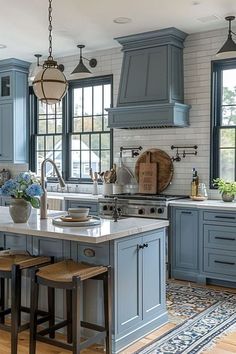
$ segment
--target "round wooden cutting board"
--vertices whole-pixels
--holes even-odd
[[[139,180],[139,169],[140,163],[145,163],[147,158],[147,156],[150,152],[150,162],[154,162],[157,163],[157,192],[159,193],[166,189],[167,187],[170,183],[172,179],[174,170],[173,163],[169,155],[164,151],[159,149],[153,149],[155,148],[147,150],[145,152],[140,155],[136,163],[135,168],[135,175],[137,179],[138,182]]]

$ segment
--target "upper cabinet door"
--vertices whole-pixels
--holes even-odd
[[[11,98],[12,98],[12,77],[10,72],[4,72],[0,74],[0,99],[4,99],[5,100]]]
[[[135,104],[141,104],[144,102],[168,102],[168,46],[158,46],[158,47],[135,50],[124,53],[124,59],[121,77],[121,84],[119,92],[118,105],[122,105],[134,103]]]
[[[12,161],[13,155],[13,118],[12,120],[13,114],[13,104],[14,103],[10,102],[8,103],[0,104],[0,161]]]

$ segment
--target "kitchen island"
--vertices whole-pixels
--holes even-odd
[[[0,247],[27,251],[32,254],[54,256],[56,260],[72,258],[76,261],[83,261],[95,264],[111,265],[112,269],[113,317],[112,354],[117,353],[133,342],[143,337],[148,333],[167,322],[167,315],[165,299],[165,234],[168,221],[164,220],[133,218],[120,219],[116,224],[113,220],[101,219],[101,224],[91,227],[60,227],[53,225],[51,218],[40,220],[38,211],[34,210],[27,224],[16,224],[12,222],[7,207],[0,207]],[[99,324],[103,323],[102,312],[102,287],[94,284],[94,282],[88,281],[84,290],[83,319],[89,321],[95,321]],[[56,312],[58,319],[64,318],[64,293],[58,291]],[[26,302],[28,301],[29,285],[25,280],[24,287]],[[44,309],[44,297],[42,293],[40,304]]]

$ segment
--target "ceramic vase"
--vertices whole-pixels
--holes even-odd
[[[222,200],[225,202],[232,202],[234,199],[234,194],[230,194],[225,192],[223,193],[222,194]]]
[[[30,216],[31,212],[31,203],[23,199],[13,199],[10,206],[9,207],[9,212],[12,218],[15,223],[26,223],[28,220]]]

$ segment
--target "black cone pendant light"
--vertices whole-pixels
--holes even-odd
[[[234,19],[235,21],[235,16],[229,16],[225,17],[225,20],[229,22],[228,37],[226,41],[220,50],[217,52],[216,57],[220,59],[234,57],[236,57],[236,44],[233,40],[232,38],[232,34],[236,34],[231,30],[231,23]]]
[[[90,60],[82,56],[82,50],[85,46],[81,44],[76,46],[79,48],[80,52],[80,56],[79,63],[76,67],[71,74],[71,75],[78,74],[76,75],[79,79],[80,77],[83,78],[88,77],[92,75],[92,72],[84,65],[83,60],[84,59],[88,61],[91,68],[92,66],[92,68],[96,67],[97,63],[97,60],[93,58],[94,59],[90,59]]]

